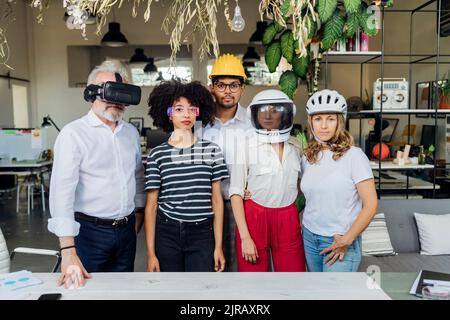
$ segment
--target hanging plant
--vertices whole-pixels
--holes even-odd
[[[264,15],[272,20],[263,37],[263,43],[266,47],[266,59],[270,65],[268,69],[272,72],[276,70],[282,55],[293,65],[293,74],[297,79],[296,81],[292,75],[282,78],[293,82],[283,86],[291,89],[298,78],[310,80],[318,74],[319,65],[313,61],[321,58],[321,52],[335,42],[339,36],[349,37],[355,33],[358,27],[373,37],[377,32],[376,25],[372,22],[373,14],[367,12],[366,0],[259,0],[259,11],[262,19]],[[229,0],[172,0],[164,20],[162,28],[170,37],[171,55],[172,66],[183,42],[196,33],[202,38],[199,50],[200,60],[211,54],[218,58],[219,48],[216,31],[217,27],[217,14],[218,8],[223,2],[225,19],[231,31],[231,21],[229,13]],[[139,6],[145,6],[144,19],[147,23],[150,19],[152,3],[157,0],[62,0],[63,8],[73,7],[74,27],[82,30],[82,36],[86,37],[85,33],[87,14],[97,16],[97,35],[101,35],[102,28],[106,25],[107,17],[115,7],[120,8],[125,1],[133,3],[131,15],[137,18]],[[38,23],[43,23],[45,10],[50,6],[50,0],[28,0],[30,6],[38,10],[37,19]],[[6,29],[0,26],[0,64],[4,64],[8,56],[7,50]],[[382,2],[386,6],[393,6],[393,0],[375,0],[378,5]],[[185,26],[192,23],[192,31],[185,33]],[[319,43],[322,49],[317,49]],[[310,90],[317,90],[315,86]]]
[[[283,55],[293,69],[284,71],[280,78],[279,85],[282,91],[292,98],[300,80],[305,80],[307,85],[308,95],[311,95],[318,90],[318,80],[320,72],[320,63],[323,53],[331,49],[338,40],[353,37],[359,29],[370,36],[375,36],[378,31],[375,19],[375,13],[369,10],[368,0],[262,0],[260,4],[261,20],[265,16],[272,20],[266,29],[262,41],[265,48],[266,63],[270,72],[275,72]],[[377,5],[393,6],[393,0],[387,1],[376,1]]]

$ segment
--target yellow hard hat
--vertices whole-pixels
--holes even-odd
[[[242,77],[245,81],[247,78],[244,68],[239,58],[231,54],[224,54],[216,59],[211,72],[209,76],[210,79],[217,76],[229,76]]]

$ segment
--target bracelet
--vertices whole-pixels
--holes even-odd
[[[60,250],[60,254],[63,250],[73,248],[77,247],[74,245],[70,245],[72,246],[68,246],[61,248],[60,248],[59,252]]]

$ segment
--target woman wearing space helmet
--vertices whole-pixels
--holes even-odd
[[[313,94],[307,103],[308,122],[311,135],[306,153],[302,158],[302,168],[301,191],[305,194],[306,204],[303,214],[302,231],[308,271],[315,272],[327,272],[334,271],[338,272],[357,271],[361,260],[361,234],[369,224],[376,212],[377,206],[377,198],[372,171],[368,159],[361,149],[353,146],[353,140],[349,132],[345,130],[345,121],[347,110],[346,99],[336,91],[328,90],[323,90]]]
[[[236,235],[237,267],[239,271],[249,271],[260,272],[269,271],[270,261],[269,249],[273,260],[274,271],[288,272],[301,271],[306,271],[305,260],[298,211],[295,204],[299,189],[300,161],[299,150],[288,142],[290,132],[292,128],[296,109],[293,103],[286,94],[278,90],[265,90],[255,96],[247,110],[256,133],[248,145],[242,148],[236,163],[231,165],[231,177],[229,193],[237,226]],[[250,193],[251,198],[244,201],[245,189]]]

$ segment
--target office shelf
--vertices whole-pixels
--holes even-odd
[[[323,54],[322,64],[323,63],[356,64],[362,64],[367,63],[372,60],[381,56],[382,52],[381,51],[367,52],[343,52],[329,51]]]
[[[431,52],[430,48],[421,52],[413,52],[413,45],[415,32],[413,22],[413,17],[422,12],[436,13],[436,21],[441,15],[441,0],[424,0],[422,4],[410,10],[397,10],[393,8],[387,9],[381,5],[381,50],[368,52],[343,52],[329,51],[323,54],[321,62],[325,71],[325,88],[328,88],[328,69],[330,64],[354,64],[359,65],[359,76],[360,80],[359,95],[363,99],[364,84],[363,77],[365,64],[380,65],[379,78],[384,78],[386,65],[404,64],[409,66],[408,76],[402,75],[409,80],[409,90],[408,95],[411,100],[411,90],[415,87],[412,82],[412,66],[426,64],[436,66],[435,81],[440,81],[439,66],[450,64],[450,54],[441,54],[440,49],[441,37],[437,36],[435,52]],[[436,197],[436,189],[441,188],[436,182],[437,159],[434,155],[434,164],[420,165],[407,165],[401,166],[379,160],[371,163],[371,167],[375,173],[381,173],[375,178],[378,191],[389,190],[404,190],[408,199],[409,190],[421,190],[425,189],[432,190],[432,197]],[[409,13],[409,52],[395,53],[385,52],[385,14],[395,14],[399,12]],[[411,104],[410,109],[396,110],[382,108],[382,110],[362,110],[358,112],[348,112],[349,118],[359,118],[360,122],[364,118],[372,117],[382,120],[385,115],[407,116],[408,129],[411,124],[411,115],[425,118],[429,115],[434,116],[434,124],[437,129],[438,118],[446,118],[446,115],[450,116],[450,109],[412,109],[416,106]],[[432,181],[427,181],[411,176],[411,170],[432,170]],[[387,172],[394,172],[397,183],[393,184],[393,179],[385,179],[380,177]],[[430,10],[426,8],[434,3],[437,9]],[[438,141],[438,130],[435,130],[435,136],[434,141]],[[359,128],[360,141],[362,141],[361,122]],[[440,24],[437,23],[437,34],[440,34]],[[380,143],[384,141],[380,133]],[[400,174],[403,170],[405,174]]]
[[[436,113],[436,110],[432,109],[397,109],[399,110],[391,109],[383,109],[382,113],[385,114],[399,114],[397,115],[406,114],[432,114]],[[354,112],[348,112],[348,115],[364,115],[377,114],[381,114],[381,110],[360,110],[362,111]],[[438,109],[437,112],[439,114],[449,114],[450,116],[450,109]]]
[[[391,161],[382,161],[381,164],[381,170],[411,170],[430,169],[434,169],[434,165],[428,164],[421,165],[417,164],[413,164],[401,165],[395,164]],[[373,170],[379,170],[379,166],[378,162],[372,161],[370,161],[370,165]]]

